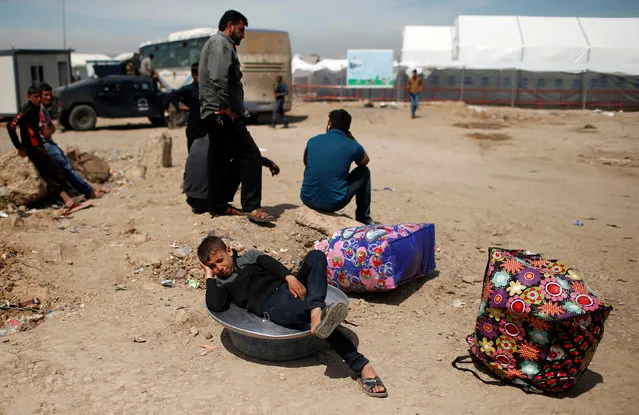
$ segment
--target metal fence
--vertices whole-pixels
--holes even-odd
[[[639,111],[639,77],[601,74],[589,72],[581,73],[544,73],[513,70],[479,70],[445,69],[431,72],[424,80],[424,87],[419,98],[424,101],[444,101],[457,100],[476,105],[493,105],[527,107],[531,108],[592,109]],[[407,101],[406,76],[401,74],[395,88],[383,89],[369,89],[351,88],[340,85],[321,85],[306,83],[304,79],[297,79],[293,87],[296,98],[306,101]]]

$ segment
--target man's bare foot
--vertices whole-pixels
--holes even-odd
[[[89,196],[89,199],[95,199],[100,198],[106,194],[106,192],[100,189],[96,189],[98,190],[94,190]]]
[[[322,309],[318,307],[311,310],[311,335],[315,335],[318,327],[321,322],[322,314]]]
[[[361,379],[374,379],[378,376],[374,369],[370,363],[368,363],[363,367],[361,374]],[[381,394],[387,392],[385,386],[377,384],[371,388],[369,392],[377,394]]]

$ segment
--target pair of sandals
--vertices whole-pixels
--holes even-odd
[[[267,213],[260,209],[253,210],[252,212],[244,212],[232,206],[228,206],[224,211],[214,215],[217,216],[245,216],[251,221],[255,223],[271,223],[277,220],[277,218]]]
[[[317,337],[325,339],[346,319],[348,312],[348,304],[343,300],[338,300],[333,303],[322,310],[322,317],[321,321],[317,327],[315,333]],[[360,377],[358,380],[364,392],[370,397],[383,398],[388,397],[388,392],[385,386],[379,377],[377,376],[373,378],[368,378]],[[375,387],[380,387],[384,390],[380,392],[374,392]]]

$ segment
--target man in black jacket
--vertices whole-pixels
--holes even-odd
[[[191,73],[193,82],[169,93],[168,98],[169,102],[173,104],[176,109],[185,110],[189,111],[188,116],[186,129],[187,143],[187,151],[189,151],[193,142],[197,139],[207,135],[200,116],[199,89],[199,63],[194,63],[191,67]]]
[[[227,247],[219,237],[207,235],[198,248],[198,256],[206,276],[206,305],[213,312],[224,310],[231,303],[257,315],[267,318],[279,325],[293,329],[305,331],[310,329],[311,334],[325,339],[328,343],[360,378],[359,381],[367,395],[375,397],[384,397],[388,395],[386,389],[368,360],[357,349],[340,324],[347,317],[348,305],[343,301],[339,300],[327,307],[325,301],[327,290],[327,281],[326,277],[327,263],[324,253],[317,250],[311,251],[304,259],[297,275],[293,276],[285,266],[273,258],[258,251],[252,250],[239,257],[234,250]]]

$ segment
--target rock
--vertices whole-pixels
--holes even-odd
[[[209,353],[206,351],[207,350],[203,351],[200,353],[200,356],[205,356]]]
[[[195,327],[191,327],[189,331],[191,335],[191,336],[195,337],[199,334],[199,330]]]
[[[282,372],[280,372],[278,377],[280,377],[278,378],[282,381],[286,380],[286,375]]]
[[[462,308],[466,305],[464,301],[460,299],[456,299],[452,304],[453,307],[458,308]]]
[[[425,316],[425,312],[422,310],[414,310],[414,312],[419,318],[420,316],[420,318]]]
[[[138,335],[134,335],[132,339],[134,343],[146,343],[147,341],[147,339],[143,337]]]
[[[144,166],[139,165],[135,165],[126,170],[126,177],[132,180],[144,180],[146,176],[146,167]]]
[[[46,183],[40,177],[38,172],[28,158],[20,157],[17,152],[12,151],[0,155],[0,186],[4,188],[4,194],[0,199],[0,204],[9,204],[22,205],[37,201],[45,197],[48,193]]]
[[[213,336],[213,334],[209,331],[210,332],[206,332],[204,336],[206,340],[207,339],[208,340],[212,338]]]
[[[145,168],[147,172],[152,169],[172,167],[172,139],[167,131],[163,131],[162,133],[151,133],[142,147],[139,159],[140,161],[139,165]]]
[[[186,270],[182,269],[180,269],[176,271],[175,276],[174,278],[177,280],[186,280],[188,275]]]
[[[321,213],[302,205],[298,210],[296,218],[296,223],[303,226],[316,230],[327,236],[331,236],[337,230],[349,227],[358,227],[363,226],[361,223],[342,215],[327,213]]]
[[[595,130],[598,128],[595,125],[588,123],[583,126],[583,129],[590,130]]]
[[[81,152],[77,147],[67,147],[67,156],[73,163],[75,168],[82,177],[91,182],[103,183],[109,180],[111,174],[109,165],[105,160],[98,156],[93,152]]]

